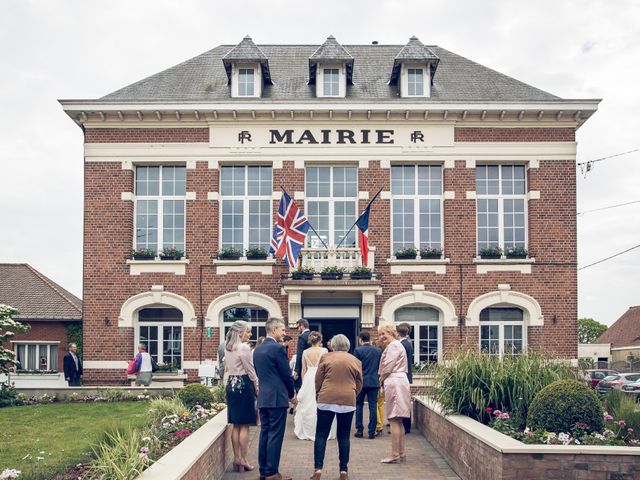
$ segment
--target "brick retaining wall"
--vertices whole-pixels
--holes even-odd
[[[458,415],[444,416],[438,411],[438,407],[423,399],[417,399],[414,403],[414,424],[461,478],[477,480],[555,479],[632,480],[640,479],[640,447],[526,445],[467,417]]]

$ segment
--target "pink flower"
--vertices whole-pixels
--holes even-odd
[[[493,411],[493,408],[488,407],[487,409],[486,407],[486,411],[490,413],[491,412]]]
[[[624,426],[626,424],[625,420],[622,419],[617,422],[619,424],[617,425]]]
[[[629,433],[633,433],[634,429],[633,431],[633,428],[628,428],[627,431]]]
[[[611,415],[607,414],[605,414],[604,419],[605,421],[609,421],[613,420],[613,417]]]
[[[510,417],[508,413],[504,412],[499,415],[499,419],[504,420],[509,419]]]
[[[500,410],[496,410],[492,413],[496,416],[499,416],[502,412]]]

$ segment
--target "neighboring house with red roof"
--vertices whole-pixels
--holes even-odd
[[[5,348],[9,348],[16,352],[20,364],[20,369],[30,370],[63,371],[63,358],[67,351],[68,338],[67,329],[68,325],[82,322],[82,301],[78,298],[27,264],[0,264],[0,304],[7,304],[20,312],[14,319],[31,327],[30,331],[24,334],[18,334],[10,341],[5,343]]]
[[[611,326],[593,343],[601,344],[606,343],[611,344],[611,352],[612,362],[627,361],[629,356],[640,357],[640,305],[632,306]]]

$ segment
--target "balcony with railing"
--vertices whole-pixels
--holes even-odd
[[[356,247],[341,247],[339,248],[302,248],[300,252],[301,260],[301,266],[304,268],[313,268],[315,272],[319,272],[328,267],[333,267],[342,268],[346,273],[351,272],[354,268],[363,266],[360,249]],[[375,264],[375,247],[371,247],[368,253],[368,265],[371,269]]]

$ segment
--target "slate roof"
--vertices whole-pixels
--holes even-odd
[[[632,306],[612,325],[593,343],[610,343],[612,348],[640,345],[640,305],[636,306]]]
[[[263,84],[272,84],[270,76],[270,71],[267,57],[253,41],[250,36],[246,35],[240,43],[231,49],[223,58],[223,63],[227,76],[227,84],[229,85],[231,81],[232,65],[233,61],[240,61],[244,60],[251,61],[257,61],[262,65],[263,79]]]
[[[403,62],[420,62],[429,64],[430,71],[432,80],[434,78],[437,66],[439,62],[439,58],[415,36],[412,36],[409,41],[395,57],[392,71],[389,82],[392,85],[396,85],[400,75],[401,66]]]
[[[353,70],[354,58],[343,46],[339,44],[335,38],[331,35],[326,40],[311,56],[309,59],[309,74],[308,85],[314,85],[316,81],[316,72],[317,64],[327,60],[327,62],[336,61],[345,62],[346,66],[346,76],[348,85],[353,85]]]
[[[27,264],[0,264],[0,303],[8,305],[18,310],[19,314],[15,320],[82,321],[82,301],[78,298]]]
[[[425,104],[446,101],[552,101],[560,98],[505,75],[437,46],[426,47],[440,59],[437,72],[434,78],[431,97],[415,99],[400,98],[397,86],[388,85],[396,57],[408,46],[404,45],[343,45],[354,60],[352,80],[354,85],[348,85],[346,98],[317,99],[315,93],[315,85],[309,85],[309,59],[318,49],[320,45],[259,45],[260,49],[268,59],[273,85],[266,85],[259,101],[276,102],[315,101],[343,102],[347,103],[361,101],[412,102]],[[118,90],[101,98],[105,103],[135,101],[236,102],[240,104],[244,101],[255,102],[256,99],[232,99],[222,58],[236,46],[232,45],[222,45],[175,66]],[[406,54],[411,54],[413,47]]]

